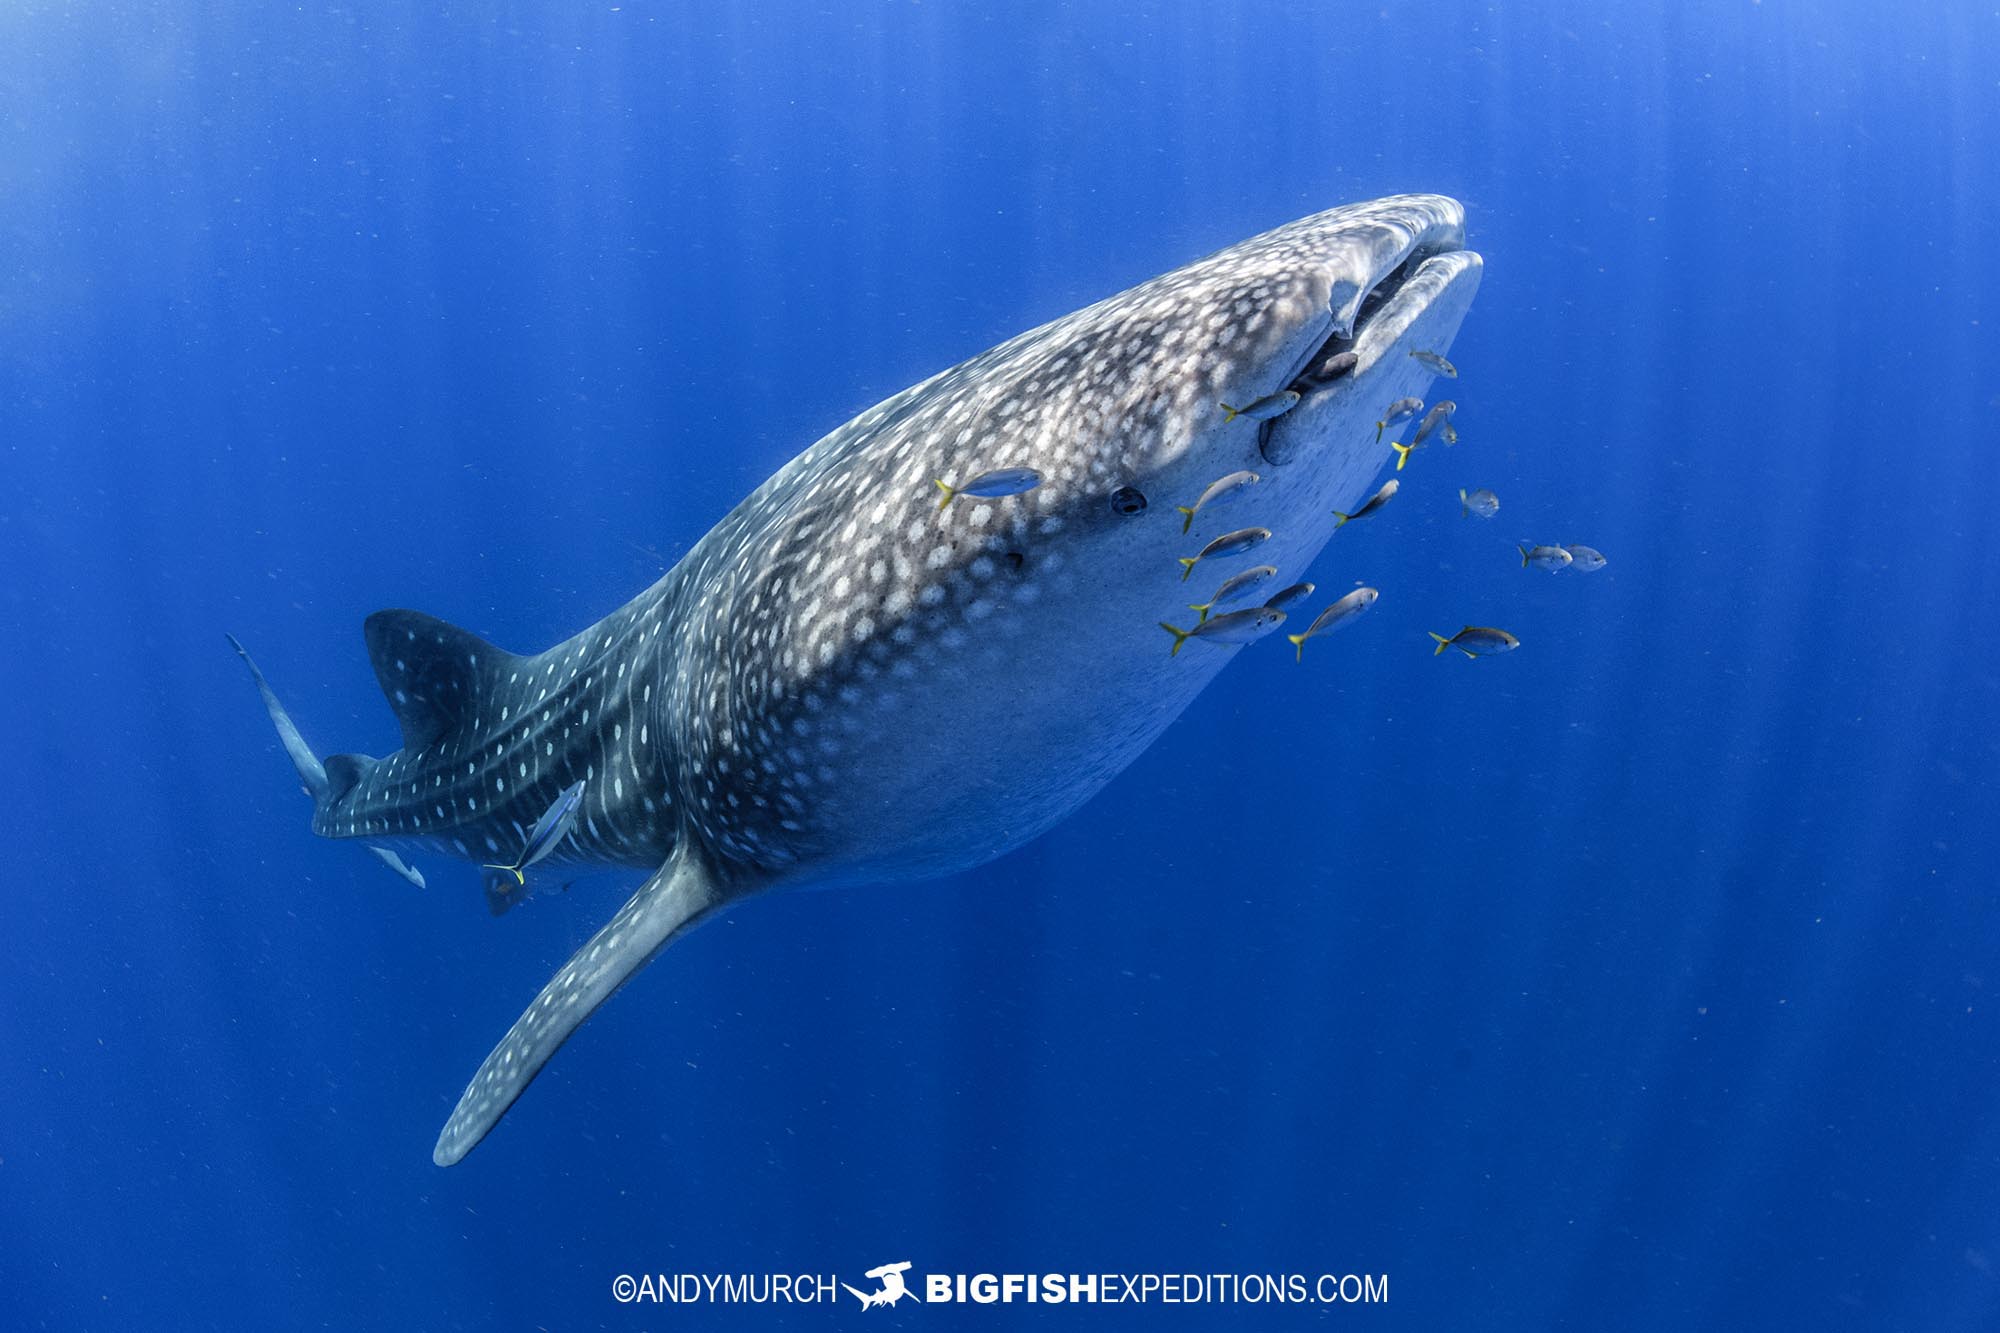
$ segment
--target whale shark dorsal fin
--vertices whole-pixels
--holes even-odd
[[[378,762],[374,757],[360,754],[336,754],[328,757],[324,762],[324,784],[319,799],[321,806],[336,802],[368,776]]]
[[[377,679],[401,726],[404,749],[412,751],[424,749],[448,732],[459,717],[479,696],[483,685],[499,671],[516,669],[519,659],[466,630],[420,612],[390,608],[372,613],[364,623],[364,636]]]
[[[432,1159],[441,1167],[460,1161],[492,1128],[561,1045],[589,1015],[667,945],[725,903],[727,896],[685,836],[674,854],[552,978],[479,1067],[439,1136]]]

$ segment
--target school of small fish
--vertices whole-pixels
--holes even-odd
[[[1222,611],[1255,595],[1279,575],[1274,565],[1263,565],[1225,579],[1207,601],[1188,605],[1201,618],[1189,630],[1163,620],[1159,625],[1172,636],[1171,656],[1191,640],[1220,645],[1246,645],[1271,633],[1314,591],[1313,583],[1295,583],[1272,596],[1259,607]],[[1414,453],[1435,438],[1450,446],[1457,444],[1456,401],[1441,400],[1428,406],[1418,398],[1400,398],[1386,405],[1377,426],[1377,443],[1388,433],[1397,473],[1404,470]],[[1353,352],[1340,352],[1308,368],[1289,388],[1237,405],[1219,402],[1225,424],[1240,418],[1259,423],[1274,420],[1297,406],[1303,395],[1350,373],[1358,363]],[[1374,587],[1358,587],[1320,612],[1302,632],[1286,634],[1300,662],[1307,642],[1352,622],[1374,604],[1381,594]],[[1596,572],[1608,563],[1602,553],[1587,545],[1517,544],[1524,568]],[[1450,636],[1431,633],[1437,656],[1450,647],[1471,658],[1511,652],[1520,640],[1502,628],[1469,625]],[[1190,532],[1197,518],[1220,505],[1244,498],[1260,480],[1256,472],[1240,471],[1216,479],[1190,504],[1175,506],[1183,516],[1182,534]],[[1241,554],[1271,538],[1268,528],[1244,528],[1212,539],[1193,556],[1177,556],[1186,581],[1203,561]],[[1379,513],[1400,491],[1401,481],[1392,477],[1352,513],[1336,511],[1336,532],[1350,523]],[[1492,519],[1500,510],[1499,495],[1489,487],[1458,489],[1462,516]],[[1415,348],[1408,354],[1437,375],[1457,380],[1458,368],[1436,351]],[[1407,443],[1400,438],[1404,423],[1418,422]]]
[[[1278,568],[1267,563],[1225,578],[1205,601],[1186,604],[1199,618],[1191,628],[1158,622],[1172,638],[1171,657],[1191,640],[1213,645],[1243,646],[1272,634],[1317,588],[1311,581],[1291,584],[1257,605],[1228,610],[1255,597],[1279,576]],[[1377,443],[1394,427],[1389,440],[1398,473],[1433,436],[1455,446],[1457,402],[1444,399],[1428,406],[1418,398],[1402,398],[1386,405],[1377,426]],[[1291,387],[1238,404],[1218,403],[1225,422],[1269,423],[1297,406],[1304,392],[1320,388],[1350,373],[1358,363],[1355,352],[1337,352],[1302,373]],[[1027,493],[1043,483],[1042,475],[1030,468],[999,468],[955,484],[936,477],[941,510],[957,500],[998,500]],[[1523,568],[1591,574],[1609,563],[1602,553],[1586,544],[1516,544]],[[1378,601],[1379,590],[1361,585],[1323,609],[1302,632],[1285,635],[1301,663],[1307,642],[1351,623]],[[1251,495],[1261,479],[1257,472],[1242,469],[1213,480],[1190,504],[1176,505],[1185,536],[1198,518]],[[1451,636],[1430,632],[1436,656],[1454,648],[1470,659],[1512,652],[1520,640],[1502,628],[1467,625]],[[1176,556],[1185,583],[1204,561],[1242,555],[1272,538],[1270,529],[1252,526],[1217,535],[1191,556]],[[1352,514],[1335,511],[1337,532],[1351,522],[1379,513],[1400,491],[1401,481],[1392,477]],[[1462,517],[1494,518],[1501,500],[1492,488],[1458,489]],[[1440,377],[1458,379],[1458,369],[1438,352],[1415,348],[1408,354]],[[1138,513],[1146,503],[1137,493],[1119,512]],[[1419,421],[1407,444],[1400,439],[1403,424]],[[559,817],[553,808],[545,822]]]

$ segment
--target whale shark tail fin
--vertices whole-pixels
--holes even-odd
[[[225,634],[225,638],[247,667],[281,741],[298,774],[307,795],[318,799],[327,786],[327,776],[324,766],[303,737],[257,665],[240,642],[232,634]]]
[[[495,678],[520,669],[521,658],[497,648],[468,631],[421,612],[391,608],[375,612],[364,621],[364,636],[377,679],[397,718],[405,750],[421,750],[436,742],[456,725],[459,716],[470,712]]]
[[[306,794],[314,799],[316,811],[351,788],[376,761],[364,755],[339,755],[323,763],[307,743],[253,659],[233,635],[224,635],[248,668],[282,744],[297,771]],[[391,870],[418,888],[425,887],[424,875],[389,849],[372,845],[367,849]]]
[[[432,1158],[439,1167],[456,1164],[487,1134],[569,1036],[604,1002],[665,947],[724,904],[727,898],[696,849],[684,838],[674,854],[586,944],[555,974],[475,1073],[439,1136]]]

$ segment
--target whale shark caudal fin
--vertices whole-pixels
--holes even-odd
[[[296,769],[307,794],[317,799],[326,788],[328,779],[325,769],[280,702],[261,671],[242,645],[233,635],[225,634],[225,638],[247,667],[285,750]]]
[[[473,707],[496,675],[518,670],[521,659],[494,646],[470,632],[423,613],[392,608],[372,613],[363,624],[367,649],[380,686],[401,727],[404,749],[415,752],[431,745],[453,728],[461,714]]]
[[[282,744],[297,771],[306,793],[318,803],[325,799],[332,782],[327,766],[321,763],[269,685],[264,675],[242,645],[233,635],[225,634],[226,639],[248,668]],[[371,846],[367,849],[395,873],[417,887],[426,887],[422,873],[406,863],[391,849]],[[344,792],[373,761],[363,756],[338,756],[344,762],[338,766]]]
[[[725,903],[726,897],[690,840],[684,837],[676,851],[611,919],[551,979],[475,1073],[438,1138],[432,1158],[439,1167],[456,1164],[481,1141],[569,1036],[604,1002],[666,946]]]

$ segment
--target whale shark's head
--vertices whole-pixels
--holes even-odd
[[[1447,351],[1479,282],[1480,259],[1463,248],[1462,207],[1442,196],[1413,195],[1331,210],[1246,241],[1002,344],[871,409],[793,460],[689,557],[698,581],[728,580],[692,633],[726,659],[693,730],[762,735],[774,754],[735,758],[774,769],[732,794],[714,775],[730,747],[694,736],[691,811],[712,842],[755,860],[844,864],[854,878],[931,873],[977,862],[1046,828],[1124,767],[1243,646],[1201,640],[1176,653],[1162,621],[1186,627],[1223,579],[1252,565],[1276,565],[1280,585],[1299,579],[1393,454],[1375,427],[1391,401],[1426,393],[1434,371],[1408,353]],[[939,505],[940,489],[1001,469],[1033,469],[1041,483],[1022,493]],[[1260,479],[1183,530],[1183,514],[1213,481],[1245,469]],[[1252,551],[1182,565],[1220,534],[1255,526],[1272,535]],[[1225,412],[1292,388],[1298,404],[1265,422]],[[1329,592],[1292,612],[1308,619],[1365,569],[1320,570]],[[1344,374],[1323,377],[1321,366],[1351,352]],[[1005,778],[958,781],[969,764]]]
[[[1054,486],[1041,505],[1074,513],[1109,539],[1098,559],[1160,564],[1148,546],[1129,539],[1135,527],[1088,514],[1091,500],[1129,487],[1125,504],[1111,504],[1112,516],[1130,516],[1130,490],[1173,507],[1192,503],[1213,479],[1246,468],[1276,487],[1241,492],[1241,503],[1198,518],[1193,532],[1209,534],[1249,521],[1304,537],[1321,527],[1299,510],[1323,489],[1345,493],[1364,484],[1392,454],[1374,427],[1388,403],[1423,392],[1434,372],[1408,353],[1448,349],[1479,282],[1481,260],[1463,248],[1462,210],[1454,200],[1414,196],[1337,209],[1295,222],[1163,276],[989,354],[1022,362],[991,407],[994,419],[1024,418],[1022,428],[999,432],[1018,455],[1047,467]],[[1298,404],[1264,421],[1228,412],[1290,389]]]

